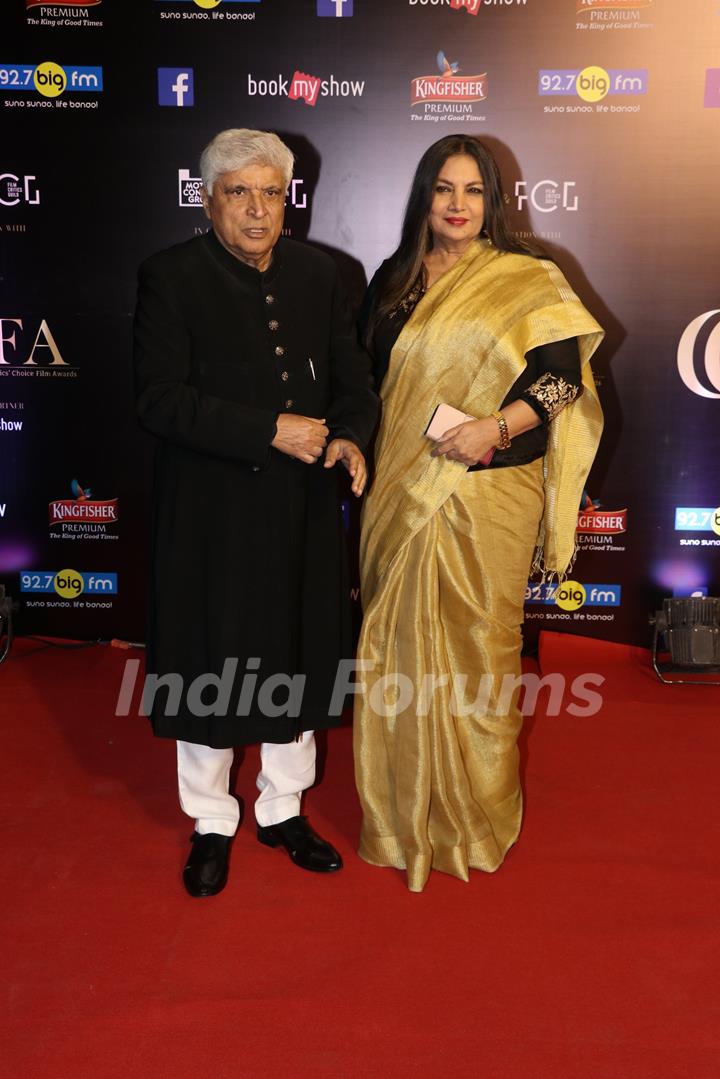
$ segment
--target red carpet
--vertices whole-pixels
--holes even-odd
[[[293,867],[285,855],[256,844],[251,821],[257,749],[248,750],[236,783],[247,814],[234,846],[229,887],[216,899],[192,900],[184,894],[179,877],[192,827],[176,806],[173,744],[152,739],[145,719],[113,716],[125,653],[105,647],[59,651],[21,640],[0,672],[4,747],[3,1024],[11,1036],[2,1056],[6,1075],[14,1077],[353,1077],[357,1076],[620,1077],[714,1077],[720,1072],[720,1018],[718,985],[720,689],[659,686],[644,651],[547,634],[540,654],[544,672],[597,670],[607,677],[604,708],[591,718],[540,715],[527,720],[523,742],[527,812],[521,840],[496,876],[473,873],[469,885],[435,872],[424,894],[410,895],[399,872],[368,867],[354,855],[359,822],[347,728],[329,735],[324,780],[307,798],[310,818],[343,852],[347,868],[335,877],[317,877]]]

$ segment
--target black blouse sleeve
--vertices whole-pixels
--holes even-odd
[[[577,338],[571,338],[537,347],[528,354],[528,369],[534,371],[534,381],[520,394],[518,399],[523,400],[533,408],[544,424],[551,422],[565,406],[575,400],[582,390],[581,366]]]

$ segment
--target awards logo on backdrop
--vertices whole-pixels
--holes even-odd
[[[647,617],[662,595],[712,594],[720,588],[720,479],[720,248],[717,243],[716,178],[720,171],[720,69],[715,48],[720,21],[715,0],[700,0],[691,10],[667,0],[139,0],[131,6],[118,0],[20,0],[3,17],[0,99],[5,135],[0,172],[0,270],[4,284],[0,322],[0,582],[20,605],[17,630],[80,638],[143,638],[153,441],[138,430],[133,409],[131,326],[137,265],[148,254],[206,231],[197,158],[208,139],[223,127],[247,126],[276,130],[297,155],[296,174],[287,196],[284,234],[316,244],[335,256],[356,303],[368,278],[395,247],[412,174],[426,146],[448,132],[477,135],[487,141],[501,165],[505,203],[513,232],[542,244],[608,333],[596,359],[596,376],[607,427],[578,515],[578,555],[569,582],[527,585],[527,640],[543,626],[621,641],[647,643]],[[345,504],[344,516],[353,551],[357,537],[357,507]]]

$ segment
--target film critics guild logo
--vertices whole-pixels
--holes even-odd
[[[54,501],[49,504],[49,527],[51,537],[67,540],[81,539],[86,540],[117,540],[118,536],[113,527],[119,522],[118,498],[103,501],[93,500],[91,490],[80,486],[77,480],[73,479],[70,486],[73,498]]]
[[[191,21],[197,22],[224,21],[250,22],[255,20],[256,14],[254,10],[247,10],[260,4],[264,0],[154,0],[154,5],[162,20]]]
[[[411,113],[411,119],[437,122],[444,121],[484,121],[486,116],[478,114],[478,103],[485,101],[488,95],[488,73],[465,75],[458,61],[448,60],[443,51],[439,51],[436,58],[437,73],[418,76],[411,80],[410,99],[412,108],[419,111]]]
[[[579,207],[579,200],[575,191],[576,185],[575,181],[558,182],[548,179],[539,181],[532,186],[524,181],[517,181],[515,185],[515,193],[517,209],[522,210],[528,205],[539,213],[548,214],[563,210],[570,212],[577,212]]]
[[[61,353],[56,340],[46,320],[42,318],[34,334],[31,344],[23,350],[23,338],[34,331],[25,331],[23,318],[0,317],[0,377],[35,377],[49,378],[54,377],[77,378],[79,368],[66,362]]]
[[[27,22],[28,26],[76,28],[97,28],[102,27],[102,19],[98,10],[103,0],[25,0]]]
[[[625,551],[625,546],[617,539],[627,531],[627,522],[628,512],[626,508],[610,510],[603,508],[599,500],[590,498],[586,490],[583,495],[578,517],[577,532],[578,548],[582,550],[603,551]]]
[[[0,174],[0,206],[12,207],[21,204],[31,206],[40,205],[40,193],[37,186],[35,175],[28,175],[20,176],[7,172]]]
[[[576,29],[601,31],[606,30],[640,30],[652,28],[653,23],[646,20],[654,5],[654,0],[570,0],[576,7]]]
[[[712,310],[701,315],[691,321],[682,334],[678,347],[677,360],[678,371],[685,386],[695,394],[704,398],[720,399],[720,310]],[[705,385],[700,379],[698,372],[704,372]]]

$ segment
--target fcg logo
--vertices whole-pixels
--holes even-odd
[[[528,184],[524,181],[516,181],[515,190],[518,210],[522,210],[523,206],[529,202],[535,210],[541,213],[552,213],[561,208],[571,212],[577,212],[579,203],[578,197],[573,190],[576,186],[576,181],[566,181],[561,184],[550,179],[539,181],[528,190]]]
[[[716,309],[705,313],[692,320],[683,333],[678,346],[677,357],[678,370],[681,378],[686,387],[698,396],[714,399],[720,399],[720,317],[720,310]],[[709,389],[700,382],[696,370],[696,355],[699,335],[704,326],[714,318],[716,323],[710,332],[705,345],[704,354],[704,368],[707,379],[713,389]]]

